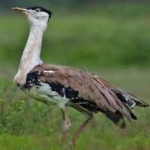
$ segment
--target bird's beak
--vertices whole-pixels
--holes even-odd
[[[13,10],[24,13],[28,11],[27,9],[19,7],[13,7],[12,10]]]

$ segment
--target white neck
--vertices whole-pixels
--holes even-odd
[[[39,27],[33,26],[30,28],[30,32],[27,43],[23,52],[23,55],[22,55],[19,67],[19,69],[15,77],[14,78],[14,82],[20,85],[21,85],[25,84],[26,80],[26,76],[29,71],[33,69],[36,65],[41,64],[42,62],[40,58],[40,55],[42,43],[42,39],[44,31],[45,30],[40,29]]]
[[[32,69],[32,67],[33,67],[41,63],[42,63],[42,62],[40,58],[41,48],[42,45],[43,31],[39,29],[41,28],[35,27],[30,29],[30,32],[27,43],[23,52],[23,54],[21,58],[19,69],[24,70],[28,69]]]

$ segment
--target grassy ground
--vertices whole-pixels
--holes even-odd
[[[36,150],[61,149],[61,126],[62,120],[60,112],[57,108],[53,107],[49,107],[30,99],[30,101],[21,91],[17,90],[12,86],[6,90],[5,100],[3,108],[5,109],[1,117],[1,122],[3,117],[4,125],[1,123],[0,149],[5,150],[29,150],[27,149]],[[150,123],[150,119],[149,118],[150,112],[149,108],[136,108],[135,112],[139,120],[131,122],[131,124],[127,122],[127,127],[124,131],[120,129],[114,125],[100,113],[95,115],[93,122],[87,127],[80,137],[77,143],[77,148],[81,150],[87,149],[91,150],[92,149],[115,150],[148,150],[150,146],[150,131],[149,127]],[[97,73],[108,79],[108,80],[122,88],[127,90],[133,93],[144,100],[150,103],[149,96],[150,98],[149,85],[149,78],[150,70],[133,69],[133,68],[121,70],[122,69],[102,70],[101,69],[101,73]],[[72,109],[69,109],[72,126],[68,139],[69,140],[75,131],[85,118],[83,115],[77,112]],[[67,145],[66,143],[66,149],[69,149]]]
[[[150,32],[150,15],[149,6],[143,5],[133,7],[127,6],[126,7],[118,6],[101,7],[101,9],[95,8],[94,12],[89,6],[89,10],[82,12],[81,10],[69,13],[63,12],[60,16],[58,11],[55,16],[55,12],[44,38],[42,58],[46,61],[51,63],[68,65],[83,68],[84,65],[91,71],[104,77],[116,85],[136,95],[140,98],[150,103],[150,90],[149,86],[150,80],[149,76],[150,72],[149,66],[150,62],[150,46],[149,42]],[[61,149],[61,126],[62,120],[60,112],[57,108],[50,106],[46,106],[38,102],[32,100],[16,88],[12,81],[14,75],[27,37],[28,27],[25,19],[18,16],[1,15],[0,30],[1,35],[0,38],[0,150],[57,150]],[[86,129],[80,137],[77,143],[77,149],[82,150],[100,149],[107,150],[148,150],[150,146],[150,109],[136,108],[135,113],[137,114],[138,120],[128,124],[127,129],[121,130],[113,124],[101,114],[96,114],[94,120]],[[68,139],[69,140],[74,132],[83,121],[84,116],[72,109],[69,109],[72,126]],[[67,143],[65,149],[69,149]]]

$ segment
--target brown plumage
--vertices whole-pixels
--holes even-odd
[[[130,121],[133,119],[137,119],[135,115],[133,114],[132,109],[135,105],[143,107],[149,106],[148,104],[136,98],[132,95],[112,85],[102,78],[85,70],[81,70],[63,66],[52,65],[44,63],[40,58],[41,47],[43,34],[46,29],[48,21],[51,18],[52,12],[42,7],[35,7],[23,8],[15,7],[14,10],[21,12],[27,17],[30,27],[30,32],[28,40],[22,56],[18,71],[14,78],[14,82],[26,93],[34,98],[47,104],[56,104],[61,110],[64,122],[63,123],[63,129],[62,140],[64,140],[71,125],[67,112],[67,106],[73,107],[75,109],[88,116],[88,117],[74,135],[72,140],[73,144],[74,144],[79,135],[91,119],[93,117],[93,113],[100,112],[104,114],[111,120],[116,124],[123,128],[125,127],[125,122],[124,118],[126,118]]]
[[[62,66],[52,65],[44,63],[42,64],[37,66],[28,74],[37,73],[37,77],[39,82],[46,83],[53,83],[59,85],[63,85],[64,88],[69,88],[79,93],[78,94],[77,100],[75,97],[69,97],[70,99],[68,103],[65,105],[72,107],[81,112],[88,115],[88,119],[84,122],[84,126],[85,126],[92,117],[93,116],[93,112],[101,112],[103,113],[116,124],[120,125],[120,127],[124,128],[125,124],[124,117],[128,119],[130,121],[133,119],[137,119],[135,115],[133,113],[131,109],[133,104],[139,106],[146,107],[149,105],[148,104],[140,100],[139,100],[132,95],[125,92],[120,89],[119,89],[112,85],[102,78],[94,74],[89,73],[88,71],[75,69],[73,68]],[[84,127],[83,126],[81,126],[81,127],[73,139],[74,143],[78,135]]]

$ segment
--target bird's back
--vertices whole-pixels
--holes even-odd
[[[44,63],[37,66],[27,74],[27,78],[26,83],[24,86],[24,90],[30,93],[30,91],[34,91],[33,93],[40,96],[39,99],[42,99],[47,103],[50,101],[57,104],[61,107],[61,105],[69,105],[75,108],[80,107],[88,111],[92,112],[96,112],[100,111],[103,113],[116,124],[125,117],[129,120],[136,119],[136,116],[132,112],[131,108],[135,105],[146,107],[148,104],[136,98],[132,95],[110,84],[110,83],[96,75],[89,73],[88,71],[71,68],[69,67],[53,65]],[[126,126],[124,122],[120,125],[123,127]],[[42,98],[41,97],[42,94]]]

